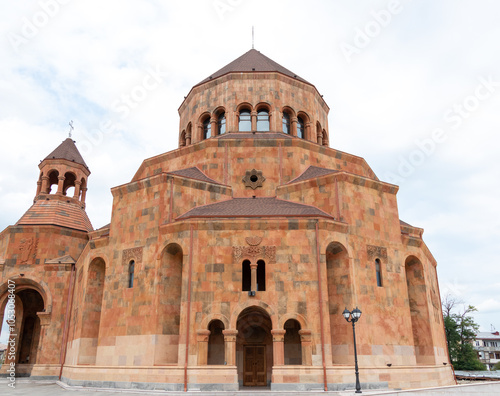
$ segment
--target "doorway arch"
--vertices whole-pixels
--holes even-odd
[[[238,370],[238,380],[241,386],[267,386],[270,384],[273,361],[273,339],[271,334],[272,326],[271,318],[266,310],[257,306],[246,307],[238,316],[237,323],[236,356],[236,363]]]

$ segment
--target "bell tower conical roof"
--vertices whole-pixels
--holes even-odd
[[[74,141],[68,137],[54,150],[45,158],[45,160],[56,159],[63,159],[83,165],[86,168],[88,168],[83,158],[77,148]]]

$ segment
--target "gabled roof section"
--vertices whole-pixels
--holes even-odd
[[[309,82],[272,60],[255,49],[252,49],[244,54],[199,83],[198,85],[232,72],[277,72],[309,84]]]
[[[166,172],[169,174],[177,175],[183,177],[202,181],[211,183],[220,184],[222,184],[210,178],[203,173],[199,168],[195,167],[190,167],[192,168],[187,168],[182,170],[172,171]]]
[[[84,209],[78,204],[58,199],[54,199],[44,200],[40,199],[33,204],[17,223],[16,225],[54,225],[87,232],[93,231],[92,225]]]
[[[83,158],[79,152],[74,142],[71,138],[67,138],[53,151],[45,158],[45,160],[56,159],[63,159],[80,164],[88,168]]]
[[[196,207],[177,218],[177,220],[182,220],[190,218],[216,218],[239,217],[324,217],[334,219],[332,216],[313,206],[296,203],[272,197],[268,198],[234,198],[224,201]]]
[[[70,255],[67,255],[45,261],[45,264],[75,264],[76,262]]]
[[[315,178],[329,174],[336,173],[339,171],[335,170],[313,166],[309,166],[301,175],[287,183],[288,184],[294,183],[310,179]]]

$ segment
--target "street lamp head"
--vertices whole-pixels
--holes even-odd
[[[351,314],[349,310],[346,307],[342,314],[346,321],[349,321],[349,318]]]
[[[360,311],[358,307],[356,307],[352,312],[352,316],[355,321],[357,321],[360,317],[362,313],[361,310]]]

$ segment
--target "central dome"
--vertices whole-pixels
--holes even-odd
[[[329,108],[315,87],[310,83],[256,50],[252,49],[247,52],[193,87],[179,109],[180,120],[179,139],[179,146],[182,147],[211,138],[215,138],[228,134],[225,138],[297,138],[306,140],[328,147],[328,116]],[[244,134],[230,135],[239,132]],[[272,135],[261,136],[262,133]]]

